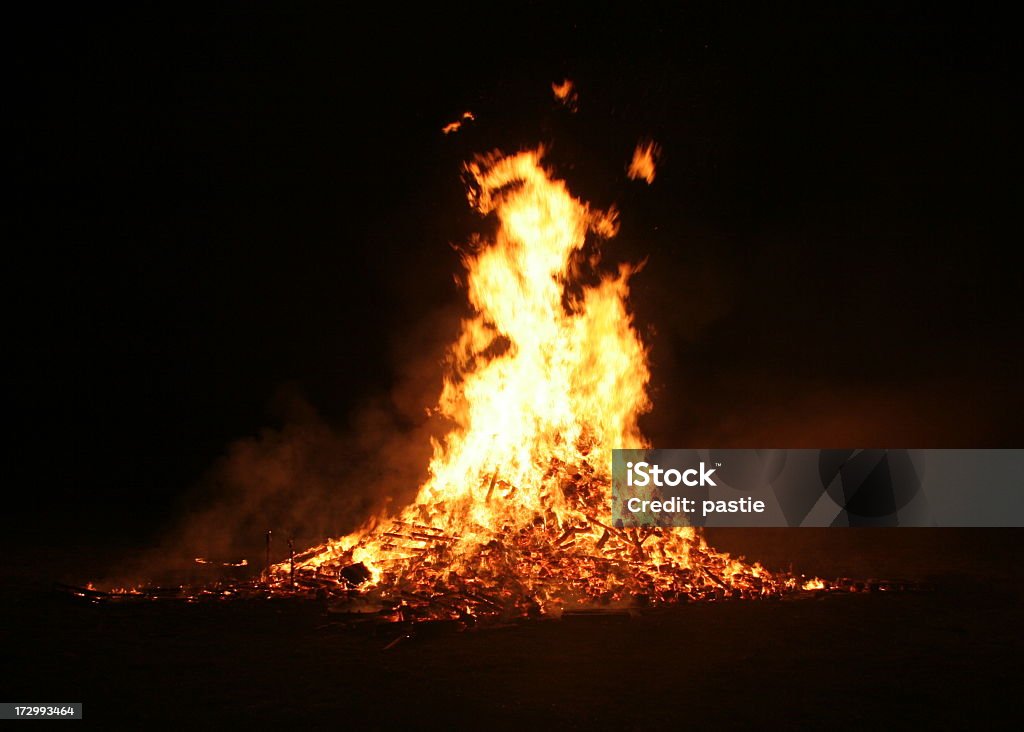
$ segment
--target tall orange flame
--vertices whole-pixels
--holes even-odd
[[[625,306],[631,268],[627,266],[574,294],[568,290],[576,254],[582,250],[588,232],[607,238],[617,231],[615,212],[595,211],[571,195],[562,181],[553,179],[540,165],[541,150],[479,160],[467,166],[475,184],[469,202],[483,214],[496,213],[500,226],[496,238],[465,257],[469,300],[477,315],[466,321],[450,355],[454,373],[446,380],[438,409],[458,425],[435,450],[430,479],[420,493],[420,503],[444,502],[445,510],[436,520],[450,521],[452,501],[463,502],[475,522],[491,526],[502,513],[473,499],[482,473],[498,470],[503,479],[520,488],[515,510],[522,512],[540,511],[557,492],[546,492],[542,478],[552,458],[577,463],[596,446],[643,445],[635,420],[649,405],[645,392],[648,376],[646,355]]]

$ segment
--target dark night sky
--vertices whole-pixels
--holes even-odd
[[[463,296],[451,283],[459,260],[450,246],[481,225],[465,205],[458,167],[475,152],[545,143],[571,187],[601,206],[618,203],[624,224],[608,255],[650,261],[635,281],[637,318],[653,348],[655,408],[647,432],[665,445],[1020,447],[1020,154],[1008,19],[980,15],[848,10],[763,14],[655,10],[633,2],[621,13],[554,14],[540,3],[490,16],[431,10],[396,27],[394,10],[359,18],[342,11],[259,10],[240,3],[192,15],[145,11],[48,10],[10,24],[7,115],[12,121],[14,227],[7,255],[7,329],[15,501],[32,510],[43,492],[70,514],[159,515],[202,476],[233,441],[277,423],[271,404],[283,386],[301,394],[341,432],[365,403],[394,393],[411,358],[433,353]],[[653,188],[625,181],[622,171],[634,143],[649,134],[666,152]],[[548,85],[567,74],[582,94],[577,115],[553,105]],[[448,139],[438,129],[468,107],[480,123]]]

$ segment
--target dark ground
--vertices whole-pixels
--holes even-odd
[[[936,589],[928,592],[827,596],[817,599],[691,605],[623,618],[531,622],[504,629],[420,637],[384,651],[391,637],[331,626],[316,603],[270,602],[205,605],[98,606],[75,604],[47,585],[117,559],[118,547],[86,554],[58,548],[17,564],[19,571],[3,581],[9,620],[3,624],[4,698],[28,701],[84,701],[85,718],[111,728],[169,719],[188,725],[335,725],[358,728],[645,729],[662,725],[712,725],[719,728],[1003,727],[1020,718],[1018,702],[1022,550],[1020,530],[872,529],[799,530],[719,531],[711,538],[720,546],[747,551],[756,548],[771,567],[794,562],[803,573],[930,580]]]

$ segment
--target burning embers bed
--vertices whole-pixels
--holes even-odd
[[[546,477],[550,489],[572,508],[566,519],[551,508],[536,511],[523,522],[509,519],[494,527],[467,521],[454,530],[425,522],[431,514],[427,506],[417,506],[403,518],[383,522],[350,547],[323,545],[272,567],[264,578],[275,588],[292,591],[302,588],[346,595],[348,599],[403,617],[451,619],[557,616],[567,609],[633,607],[693,600],[776,596],[796,588],[796,582],[714,552],[697,535],[687,536],[668,529],[621,529],[594,514],[608,504],[608,481],[585,463],[579,472],[557,463]],[[500,515],[496,503],[510,501],[519,491],[494,474],[479,487],[479,501]]]
[[[396,621],[465,621],[558,616],[566,612],[656,605],[705,600],[775,598],[804,592],[857,589],[852,583],[825,583],[772,572],[711,549],[694,528],[617,529],[610,520],[611,448],[647,447],[636,420],[650,408],[648,354],[635,329],[627,303],[630,277],[640,268],[631,264],[604,265],[600,245],[617,234],[617,211],[601,211],[580,200],[542,164],[543,148],[506,156],[494,152],[466,164],[470,205],[497,225],[492,234],[476,238],[463,250],[464,282],[471,311],[448,352],[445,383],[434,411],[451,425],[446,435],[435,442],[427,478],[413,503],[393,517],[375,519],[355,533],[291,556],[288,561],[267,567],[258,579],[213,582],[198,588],[145,589],[106,594],[90,589],[72,591],[90,599],[273,597],[321,597],[340,613]],[[649,142],[637,154],[645,164],[644,181],[654,180],[655,147]]]
[[[514,543],[521,549],[509,552],[492,545],[484,555],[500,554],[503,563],[513,556],[535,568],[536,581],[487,582],[482,576],[459,577],[443,568],[456,540],[428,527],[394,523],[386,534],[421,543],[421,567],[387,576],[375,584],[370,570],[362,563],[347,564],[341,559],[312,568],[303,565],[311,552],[297,556],[254,579],[221,578],[199,585],[149,586],[100,590],[91,584],[85,587],[58,584],[55,589],[72,597],[93,603],[172,602],[195,604],[233,600],[289,600],[322,602],[331,618],[354,623],[410,623],[457,620],[465,626],[593,613],[624,614],[697,602],[718,602],[751,599],[798,599],[837,594],[917,591],[928,589],[926,584],[904,580],[810,579],[789,574],[728,574],[734,561],[704,546],[693,549],[694,569],[594,556],[577,564],[542,527],[528,539],[523,531]],[[635,546],[656,533],[629,532],[618,540],[624,545]],[[536,550],[522,549],[547,539],[550,550],[537,559]],[[206,565],[227,568],[245,567],[245,562],[201,561]],[[604,529],[613,537],[615,529]]]

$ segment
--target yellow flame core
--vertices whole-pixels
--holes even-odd
[[[596,274],[597,244],[617,232],[617,212],[597,210],[577,198],[542,165],[543,148],[507,156],[496,153],[468,164],[471,207],[498,220],[494,237],[480,240],[463,257],[468,298],[473,310],[448,353],[449,371],[436,409],[454,425],[443,439],[435,442],[428,476],[415,502],[390,521],[375,520],[356,533],[305,552],[297,561],[297,570],[336,573],[350,563],[363,562],[372,578],[359,589],[404,596],[410,591],[435,596],[448,592],[464,598],[488,590],[491,604],[554,613],[569,603],[625,601],[638,595],[693,596],[702,588],[741,588],[750,596],[772,591],[769,573],[710,550],[693,528],[638,530],[616,529],[610,522],[611,448],[647,446],[636,421],[651,406],[646,392],[649,375],[647,355],[626,304],[633,267],[623,264],[614,273]],[[292,569],[285,562],[271,569],[279,581]]]

